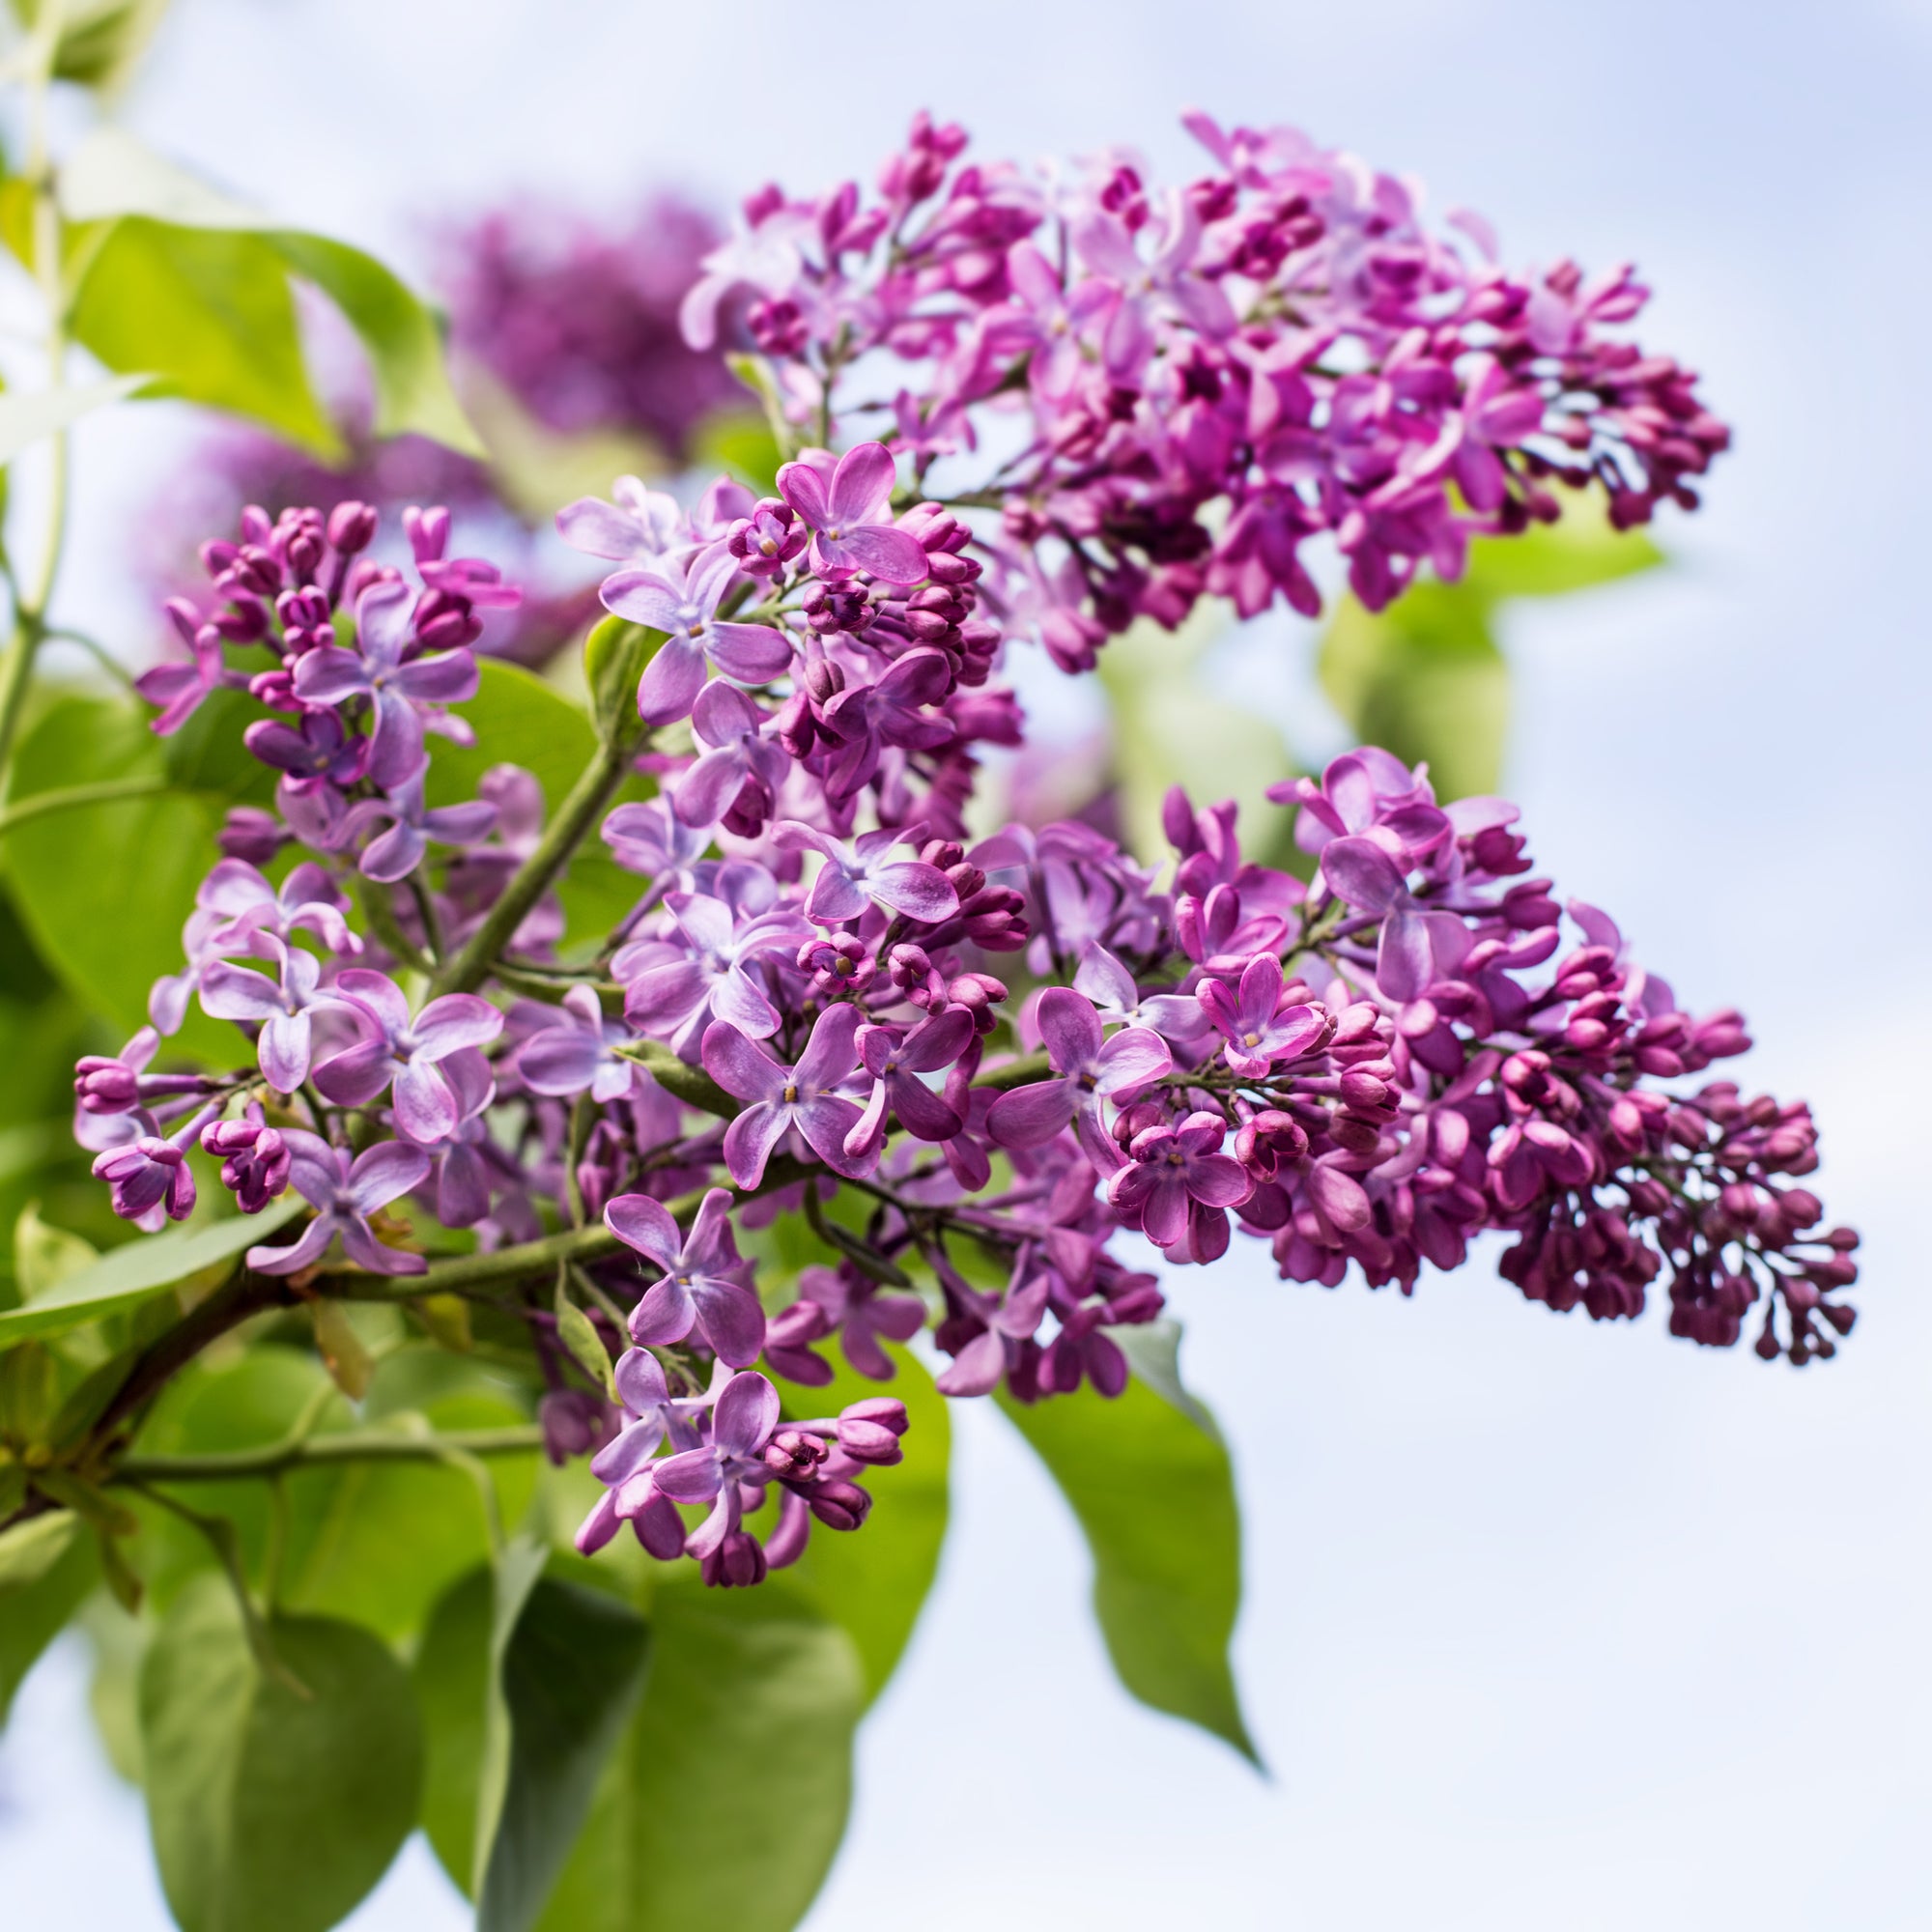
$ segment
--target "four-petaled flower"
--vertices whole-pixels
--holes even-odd
[[[355,1157],[305,1130],[282,1130],[291,1155],[290,1181],[318,1211],[293,1245],[282,1248],[256,1246],[246,1251],[246,1264],[261,1273],[289,1274],[320,1262],[338,1234],[348,1258],[369,1271],[390,1275],[423,1273],[428,1265],[422,1255],[389,1247],[378,1239],[367,1217],[419,1184],[429,1171],[429,1156],[419,1148],[398,1141],[383,1142]]]
[[[773,828],[780,846],[808,847],[825,859],[804,906],[809,919],[830,925],[861,918],[872,902],[924,923],[937,923],[959,913],[957,890],[938,867],[918,860],[883,863],[883,855],[909,838],[905,830],[888,827],[863,834],[848,846],[816,828],[788,819]]]
[[[260,1025],[257,1047],[260,1068],[270,1086],[285,1094],[294,1094],[308,1077],[313,1039],[312,1014],[317,1009],[341,1008],[348,1004],[331,989],[318,989],[321,963],[313,954],[263,933],[256,940],[278,964],[278,980],[219,959],[202,969],[198,992],[203,1009],[212,1017]]]
[[[639,1067],[612,1050],[632,1038],[629,1028],[605,1020],[597,992],[589,986],[573,986],[562,1001],[563,1018],[534,1035],[520,1051],[516,1066],[525,1084],[538,1094],[567,1097],[588,1091],[594,1103],[605,1106],[627,1095],[636,1084]]]
[[[958,1113],[918,1076],[952,1065],[975,1037],[972,1015],[962,1007],[952,1006],[919,1022],[901,1037],[897,1028],[870,1025],[860,1027],[855,1039],[861,1063],[873,1079],[873,1091],[861,1118],[846,1139],[846,1152],[857,1157],[873,1155],[883,1144],[889,1116],[895,1116],[900,1126],[917,1139],[944,1143],[958,1133],[963,1123]]]
[[[1102,1118],[1101,1101],[1127,1096],[1172,1070],[1172,1057],[1166,1041],[1147,1028],[1125,1027],[1104,1040],[1100,1017],[1087,998],[1067,987],[1050,987],[1039,999],[1035,1018],[1055,1078],[1024,1085],[997,1097],[987,1116],[988,1133],[1002,1148],[1026,1149],[1041,1146],[1071,1123],[1088,1158],[1104,1174],[1120,1167],[1122,1157]]]
[[[1334,1021],[1324,1008],[1303,1001],[1284,1001],[1284,976],[1281,961],[1271,954],[1260,954],[1244,967],[1236,993],[1218,980],[1204,980],[1199,989],[1200,1006],[1225,1039],[1224,1056],[1230,1068],[1248,1079],[1260,1079],[1277,1062],[1288,1061],[1319,1048],[1332,1032]]]
[[[1218,1115],[1195,1112],[1175,1125],[1153,1125],[1135,1136],[1130,1148],[1132,1162],[1116,1173],[1108,1186],[1109,1198],[1123,1222],[1140,1228],[1157,1246],[1172,1248],[1194,1227],[1198,1230],[1197,1249],[1210,1245],[1217,1228],[1222,1247],[1226,1244],[1225,1210],[1248,1200],[1254,1181],[1236,1159],[1218,1151],[1228,1132],[1225,1120]]]
[[[741,1489],[763,1490],[776,1473],[761,1454],[779,1424],[781,1405],[776,1388],[764,1376],[747,1370],[732,1377],[717,1397],[708,1442],[671,1455],[653,1466],[657,1491],[680,1503],[713,1503],[711,1515],[684,1541],[686,1553],[701,1558],[714,1552],[738,1526],[742,1517]]]
[[[723,1149],[728,1170],[740,1187],[755,1187],[762,1179],[770,1154],[789,1129],[795,1128],[817,1156],[838,1173],[866,1173],[872,1162],[845,1151],[845,1142],[862,1118],[859,1106],[839,1091],[855,1072],[854,1036],[860,1017],[851,1004],[838,1003],[819,1014],[807,1046],[795,1066],[787,1066],[726,1021],[714,1022],[701,1042],[705,1072],[730,1094],[747,1103],[727,1126]]]
[[[889,507],[895,477],[894,459],[882,442],[860,443],[836,460],[828,452],[815,451],[780,469],[777,479],[780,495],[813,531],[810,562],[821,579],[836,579],[862,571],[889,583],[910,585],[922,582],[929,572],[926,553],[916,537],[890,523]]]
[[[792,644],[781,633],[768,627],[717,620],[716,612],[738,570],[737,560],[719,543],[680,564],[665,558],[649,569],[620,570],[605,581],[601,593],[605,606],[618,616],[667,635],[643,671],[638,694],[639,716],[651,725],[663,724],[689,717],[706,680],[707,665],[738,682],[760,686],[782,673],[792,662]]]
[[[339,974],[335,988],[377,1033],[316,1066],[314,1082],[325,1097],[342,1105],[362,1106],[376,1099],[393,1082],[393,1106],[397,1127],[412,1140],[429,1145],[452,1135],[462,1119],[461,1096],[440,1064],[462,1050],[479,1048],[502,1031],[503,1014],[475,994],[450,994],[431,1001],[412,1019],[405,994],[385,975],[358,967]]]
[[[680,1231],[668,1211],[654,1198],[638,1193],[617,1196],[605,1207],[604,1223],[614,1236],[665,1270],[662,1278],[647,1291],[629,1319],[633,1339],[641,1346],[681,1342],[695,1329],[718,1357],[734,1368],[754,1362],[764,1342],[765,1321],[759,1302],[751,1288],[752,1264],[737,1254],[729,1221],[731,1193],[717,1187],[706,1192],[688,1235]]]
[[[363,591],[356,604],[357,651],[323,644],[299,658],[293,676],[296,695],[310,705],[333,705],[357,696],[370,700],[374,716],[367,754],[367,777],[388,789],[418,774],[425,762],[422,706],[457,702],[473,697],[478,688],[477,663],[466,647],[406,658],[413,633],[413,591],[394,581],[375,583]]]

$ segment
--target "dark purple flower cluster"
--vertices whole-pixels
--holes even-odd
[[[711,344],[728,297],[741,337],[770,361],[790,416],[817,440],[876,436],[910,460],[917,489],[953,506],[1003,512],[981,538],[1005,598],[1066,668],[1087,668],[1104,639],[1144,614],[1173,626],[1206,591],[1229,597],[1245,617],[1281,598],[1311,615],[1321,602],[1302,557],[1309,538],[1332,536],[1359,598],[1378,610],[1426,563],[1454,579],[1472,532],[1513,532],[1558,515],[1551,484],[1602,484],[1620,527],[1645,522],[1662,498],[1694,508],[1693,483],[1730,438],[1698,397],[1692,373],[1617,334],[1648,298],[1628,266],[1590,279],[1573,263],[1520,276],[1499,268],[1488,224],[1463,213],[1431,229],[1414,186],[1289,129],[1226,131],[1203,115],[1186,122],[1214,165],[1184,187],[1157,190],[1117,154],[1057,178],[967,159],[965,133],[921,116],[868,202],[852,183],[810,202],[768,188],[746,204],[746,231],[711,253],[683,308],[689,340]]]
[[[311,1293],[364,1290],[372,1273],[440,1281],[423,1230],[468,1231],[478,1251],[452,1277],[528,1334],[551,1453],[588,1456],[605,1491],[579,1536],[593,1550],[628,1523],[645,1548],[740,1585],[798,1557],[811,1527],[859,1528],[866,1469],[897,1462],[907,1411],[884,1396],[789,1421],[769,1377],[823,1387],[831,1342],[872,1379],[926,1326],[947,1395],[1119,1393],[1163,1296],[1148,1263],[1212,1263],[1239,1231],[1267,1241],[1286,1279],[1413,1286],[1499,1233],[1506,1277],[1549,1308],[1633,1318],[1661,1281],[1676,1335],[1805,1362],[1849,1330],[1856,1235],[1823,1227],[1810,1115],[1707,1077],[1749,1043],[1735,1012],[1693,1018],[1602,915],[1534,876],[1513,806],[1482,797],[1438,806],[1426,774],[1370,748],[1284,786],[1312,883],[1243,855],[1232,807],[1166,802],[1171,865],[1143,866],[1090,825],[965,833],[978,745],[1018,741],[1018,709],[994,683],[1008,624],[1039,621],[1066,664],[1092,660],[1053,627],[1177,612],[1212,582],[1275,454],[1302,448],[1291,495],[1330,520],[1372,600],[1393,592],[1444,530],[1533,514],[1562,418],[1626,492],[1672,492],[1692,461],[1634,433],[1600,372],[1624,365],[1595,331],[1621,298],[1548,277],[1526,294],[1424,237],[1395,187],[1286,136],[1210,138],[1227,171],[1153,211],[1120,168],[1056,206],[1055,268],[1037,247],[1047,196],[1009,171],[956,168],[958,140],[923,123],[868,213],[851,190],[805,212],[771,197],[686,305],[696,328],[743,282],[766,288],[747,319],[832,440],[832,382],[872,348],[929,361],[953,387],[902,406],[892,440],[799,449],[766,498],[722,479],[689,506],[632,478],[559,514],[566,540],[610,565],[591,664],[601,743],[585,778],[551,820],[531,776],[498,764],[466,802],[427,805],[429,734],[468,740],[480,612],[517,600],[491,564],[450,555],[447,511],[405,512],[413,577],[373,560],[369,507],[246,514],[241,542],[208,546],[212,599],[171,607],[192,659],[142,680],[168,732],[216,687],[245,689],[264,707],[244,742],[277,775],[276,810],[238,810],[137,1038],[76,1068],[77,1128],[120,1213],[149,1229],[191,1211],[197,1148],[246,1214],[294,1190],[310,1214],[246,1262]],[[991,497],[1009,513],[984,537],[924,487],[944,410],[985,399],[1032,425]],[[593,829],[640,884],[608,933],[569,935],[554,888]],[[191,1001],[242,1029],[250,1063],[221,1074],[150,1070]],[[800,1217],[823,1259],[783,1291],[738,1243],[780,1214]],[[1396,526],[1350,522],[1401,499],[1435,534],[1364,561]],[[1171,514],[1208,545],[1156,558],[1149,532]],[[1200,519],[1217,494],[1236,510],[1211,540]],[[1534,393],[1541,426],[1494,427]],[[631,776],[656,795],[609,806]]]

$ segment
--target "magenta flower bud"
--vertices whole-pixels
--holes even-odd
[[[821,657],[807,660],[802,675],[803,686],[814,704],[820,706],[827,704],[846,688],[845,674],[838,665]]]
[[[994,1008],[1009,996],[1004,983],[988,975],[974,972],[959,975],[948,983],[945,995],[951,1004],[963,1008],[973,1018],[976,1033],[982,1036],[990,1033],[999,1019]]]
[[[825,1444],[819,1437],[797,1429],[781,1428],[773,1434],[760,1452],[763,1461],[777,1478],[795,1482],[810,1481],[829,1453]]]
[[[225,857],[242,860],[258,867],[267,867],[292,836],[274,814],[259,808],[239,807],[231,809],[217,837],[217,846]]]
[[[776,741],[788,756],[801,761],[810,755],[818,735],[808,691],[801,689],[793,694],[781,708],[774,721],[773,734]]]
[[[329,544],[342,557],[352,556],[366,549],[373,540],[378,525],[378,512],[373,506],[357,500],[344,500],[329,513],[327,526],[327,536]]]
[[[903,1403],[892,1398],[867,1398],[846,1406],[838,1417],[837,1434],[840,1447],[858,1462],[887,1467],[899,1463],[904,1455],[898,1443],[910,1425]]]
[[[112,1116],[128,1112],[137,1104],[140,1090],[137,1072],[119,1060],[86,1055],[77,1064],[73,1086],[80,1107],[90,1114]]]
[[[820,1481],[803,1492],[813,1516],[828,1528],[838,1531],[855,1530],[863,1524],[870,1509],[872,1500],[869,1492],[856,1485],[840,1481]]]
[[[259,1106],[251,1106],[248,1117],[239,1121],[210,1122],[202,1131],[200,1143],[204,1151],[222,1159],[220,1178],[223,1185],[236,1195],[242,1213],[258,1213],[284,1191],[292,1173],[292,1151],[282,1133],[265,1123]]]
[[[888,973],[893,984],[904,989],[923,986],[933,978],[934,970],[930,958],[922,947],[911,943],[899,943],[892,947],[887,956]]]
[[[757,1540],[742,1528],[727,1533],[715,1550],[700,1559],[700,1574],[705,1584],[712,1587],[750,1587],[762,1582],[768,1573],[767,1558]]]

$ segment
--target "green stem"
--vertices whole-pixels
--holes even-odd
[[[356,1463],[439,1462],[522,1453],[542,1448],[542,1429],[535,1424],[416,1435],[371,1429],[318,1436],[299,1442],[277,1442],[259,1449],[193,1455],[128,1457],[113,1472],[109,1483],[142,1485],[164,1482],[214,1482],[282,1475],[296,1469]]]
[[[18,825],[43,815],[80,807],[163,794],[174,788],[163,779],[128,779],[104,781],[34,794],[0,809],[0,835]]]
[[[36,579],[16,601],[14,637],[0,682],[0,793],[11,774],[12,753],[31,684],[35,656],[47,632],[45,616],[58,573],[65,541],[69,503],[69,435],[64,429],[52,437],[48,526]],[[47,384],[51,393],[64,387],[67,346],[62,254],[62,226],[44,149],[43,122],[47,80],[43,76],[34,91],[30,175],[34,185],[33,228],[34,270],[46,309]]]
[[[440,969],[432,987],[432,996],[475,989],[489,976],[501,951],[569,861],[627,775],[635,747],[607,741],[580,777],[532,853],[516,873],[480,926],[459,952]]]

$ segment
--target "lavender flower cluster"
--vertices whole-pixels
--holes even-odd
[[[770,186],[745,204],[746,231],[712,252],[682,308],[688,340],[709,345],[724,327],[769,358],[789,415],[821,442],[879,435],[934,497],[1001,510],[1001,534],[987,544],[1006,604],[1067,668],[1090,668],[1097,647],[1140,615],[1175,625],[1205,592],[1231,598],[1244,617],[1281,598],[1309,615],[1321,606],[1302,550],[1319,533],[1333,535],[1361,601],[1380,610],[1425,563],[1454,579],[1472,532],[1515,532],[1558,514],[1551,484],[1601,484],[1620,527],[1646,522],[1661,499],[1694,508],[1693,482],[1730,440],[1684,367],[1619,335],[1649,296],[1628,266],[1590,278],[1573,262],[1520,276],[1497,267],[1494,232],[1468,213],[1429,228],[1416,187],[1289,129],[1227,131],[1198,113],[1185,121],[1214,165],[1184,187],[1154,190],[1132,158],[1113,155],[1069,177],[969,160],[963,130],[920,117],[868,201],[853,183],[808,202]]]
[[[571,941],[553,889],[570,854],[528,774],[497,765],[464,803],[426,805],[429,735],[466,736],[480,611],[517,598],[491,564],[450,555],[446,512],[407,513],[415,581],[370,558],[376,513],[361,504],[246,517],[241,540],[206,548],[212,594],[173,610],[192,658],[142,681],[167,732],[218,686],[245,687],[266,708],[245,742],[277,775],[276,810],[236,810],[185,934],[185,968],[155,986],[150,1028],[77,1070],[78,1130],[120,1213],[149,1229],[191,1211],[197,1146],[247,1215],[294,1189],[313,1214],[247,1265],[311,1290],[427,1273],[424,1229],[469,1231],[541,1366],[552,1453],[587,1456],[604,1492],[579,1534],[587,1551],[629,1526],[647,1550],[741,1585],[797,1558],[812,1526],[857,1529],[871,1505],[860,1476],[899,1460],[907,1410],[888,1396],[788,1421],[772,1379],[824,1387],[833,1341],[861,1376],[890,1381],[895,1345],[928,1327],[947,1395],[1120,1393],[1130,1372],[1122,1338],[1164,1305],[1144,1259],[1210,1264],[1239,1231],[1268,1243],[1285,1279],[1413,1285],[1499,1233],[1505,1277],[1549,1308],[1631,1319],[1660,1283],[1675,1335],[1804,1363],[1850,1330],[1855,1234],[1823,1226],[1810,1114],[1704,1076],[1749,1044],[1735,1012],[1692,1017],[1601,913],[1534,877],[1514,807],[1487,797],[1437,804],[1426,773],[1368,748],[1284,786],[1311,881],[1243,856],[1232,808],[1167,801],[1172,866],[1148,867],[1078,823],[967,838],[976,746],[1018,741],[1018,707],[992,680],[1009,630],[1039,613],[1007,594],[1053,539],[1073,563],[1043,628],[1208,589],[1284,437],[1321,452],[1311,478],[1372,596],[1390,593],[1436,541],[1393,544],[1366,506],[1429,499],[1436,534],[1482,515],[1531,515],[1552,466],[1529,429],[1481,443],[1469,396],[1526,395],[1586,426],[1591,461],[1629,497],[1671,494],[1720,440],[1678,378],[1604,346],[1593,327],[1621,299],[1552,276],[1526,293],[1426,242],[1396,189],[1283,137],[1211,136],[1228,172],[1151,213],[1118,168],[1060,209],[1059,270],[1036,248],[1044,194],[1005,170],[949,172],[959,143],[923,122],[869,214],[849,192],[806,212],[771,201],[753,237],[781,265],[748,318],[831,428],[830,384],[860,341],[934,360],[936,387],[898,407],[895,440],[801,449],[765,499],[723,479],[689,507],[634,480],[558,515],[565,539],[610,565],[601,598],[637,648],[636,733],[606,724],[605,755],[657,789],[602,816],[602,839],[639,882],[634,905],[602,941]],[[1030,446],[1021,497],[1054,508],[1036,526],[1007,503],[992,530],[924,490],[936,425],[996,389],[1057,429]],[[1134,565],[1122,506],[1162,503],[1194,528],[1210,493],[1237,502],[1208,562]],[[803,1216],[829,1254],[770,1312],[738,1238],[785,1213]],[[190,1003],[242,1027],[253,1059],[222,1074],[150,1071]],[[1703,441],[1648,438],[1636,394],[1676,397]],[[1210,432],[1264,384],[1277,411],[1239,448]],[[741,249],[687,301],[698,328],[749,270]],[[1322,360],[1346,338],[1377,357],[1373,396]],[[1050,279],[1069,303],[1066,332],[1023,335]],[[614,1362],[615,1400],[568,1332],[587,1322]],[[1106,570],[1072,506],[1105,502]],[[1124,258],[1157,235],[1162,268],[1129,275]],[[878,248],[891,269],[870,281],[839,266]],[[1086,441],[1069,427],[1092,405],[1115,427]],[[1223,453],[1182,482],[1182,448]],[[1322,347],[1269,362],[1310,327]]]

